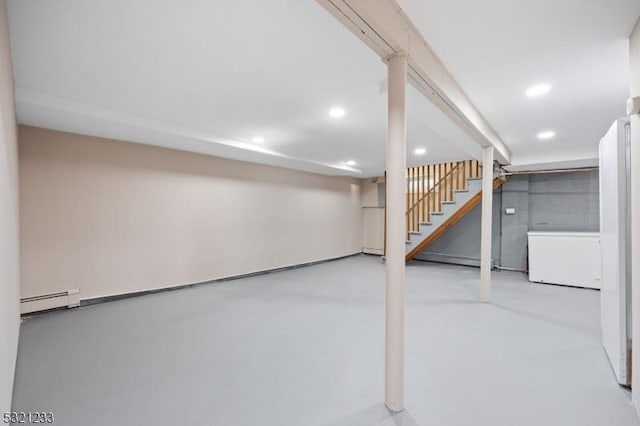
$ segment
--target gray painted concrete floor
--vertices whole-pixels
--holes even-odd
[[[406,411],[393,416],[383,407],[384,327],[384,267],[376,257],[360,256],[305,268],[41,315],[27,319],[22,325],[13,407],[15,411],[54,411],[57,425],[257,425],[334,426],[411,425],[570,426],[639,425],[627,390],[618,386],[600,344],[598,291],[528,283],[522,273],[494,272],[494,304],[478,303],[479,269],[416,262],[407,267],[407,356]]]

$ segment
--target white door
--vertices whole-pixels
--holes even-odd
[[[372,208],[365,207],[363,210],[363,252],[369,254],[373,254],[384,255],[384,208]]]
[[[618,380],[622,384],[629,384],[631,379],[628,369],[627,303],[626,280],[626,210],[626,166],[625,120],[617,120],[600,142],[600,229],[602,265],[601,286],[601,317],[603,344]]]

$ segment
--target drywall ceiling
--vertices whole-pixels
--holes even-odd
[[[615,119],[625,114],[625,102],[629,93],[628,37],[640,13],[640,0],[456,0],[397,0],[400,5],[468,95],[511,150],[513,165],[540,164],[548,161],[556,164],[575,165],[598,157],[598,141]],[[524,94],[527,88],[538,83],[548,83],[553,87],[547,95],[530,99]],[[537,140],[537,133],[547,130],[555,130],[556,138],[545,141]]]
[[[386,130],[386,67],[373,52],[314,1],[280,0],[211,1],[123,0],[62,0],[47,2],[35,0],[9,0],[9,8],[18,119],[24,124],[168,147],[322,173],[371,177],[384,171]],[[412,87],[408,94],[408,164],[413,165],[469,158],[478,145]],[[332,106],[342,106],[347,114],[338,120],[327,115]],[[413,152],[416,147],[426,147],[427,155],[417,157]],[[253,142],[258,135],[265,142]]]

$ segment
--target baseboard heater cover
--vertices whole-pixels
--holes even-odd
[[[23,298],[20,299],[21,314],[25,314],[42,311],[60,308],[70,308],[80,306],[80,289],[70,289],[65,291],[43,295]]]

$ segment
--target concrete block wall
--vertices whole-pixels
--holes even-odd
[[[597,232],[599,228],[599,180],[598,171],[584,172],[529,175],[529,220],[530,230],[541,231],[590,231]]]
[[[527,261],[527,233],[530,229],[529,206],[530,201],[529,190],[529,175],[518,175],[512,177],[503,185],[501,194],[503,206],[503,210],[498,213],[501,223],[502,230],[500,238],[501,244],[501,251],[499,261],[499,266],[521,270],[526,269]],[[508,215],[504,214],[504,208],[516,208],[516,214]]]
[[[446,233],[432,244],[428,249],[418,255],[415,259],[473,266],[480,266],[481,208],[480,204],[473,209]],[[492,260],[494,265],[498,263],[501,251],[500,225],[501,198],[499,189],[494,192],[493,201],[492,246]]]

